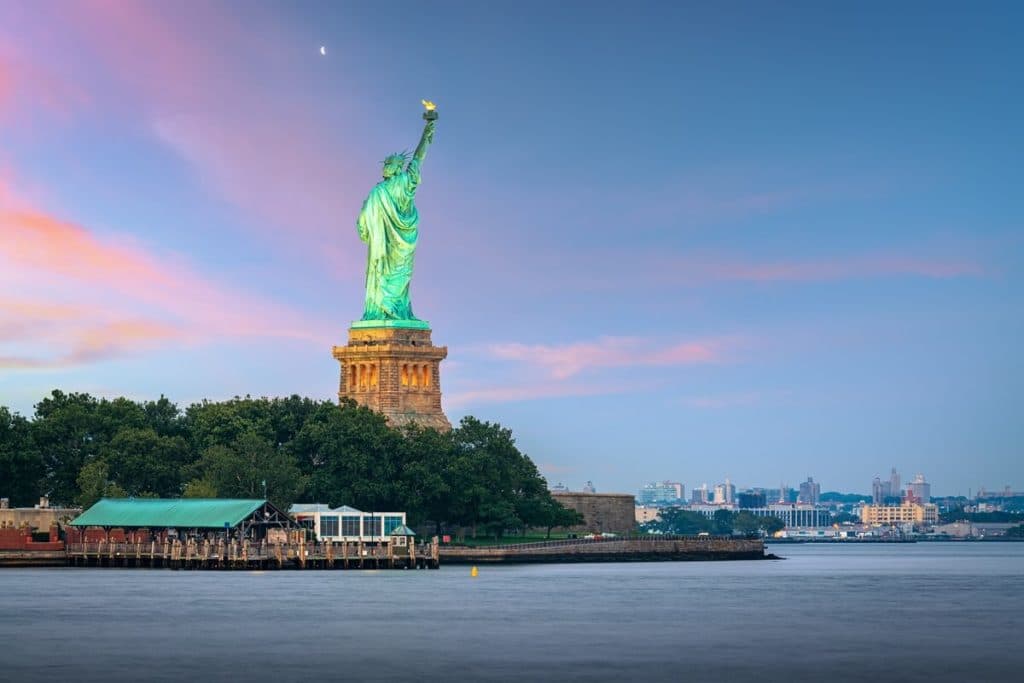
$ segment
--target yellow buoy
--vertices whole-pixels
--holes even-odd
[[[478,568],[474,565],[471,569],[471,577],[477,577],[479,572],[478,573]]]

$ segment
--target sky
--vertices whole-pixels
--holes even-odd
[[[619,2],[110,2],[0,3],[0,403],[27,415],[53,388],[145,400],[165,395],[179,404],[238,395],[336,397],[338,368],[330,352],[362,312],[365,251],[354,224],[386,154],[415,147],[422,127],[420,99],[436,101],[440,117],[417,197],[421,221],[411,301],[450,354],[440,370],[445,411],[454,423],[468,414],[507,426],[550,482],[630,493],[651,480],[772,487],[814,477],[824,490],[868,491],[875,475],[925,473],[936,495],[1024,486],[1024,370],[1018,353],[1024,332],[1023,52],[1021,3]]]

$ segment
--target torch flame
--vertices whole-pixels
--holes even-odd
[[[422,104],[427,112],[436,110],[436,104],[431,101],[427,100],[421,100]]]

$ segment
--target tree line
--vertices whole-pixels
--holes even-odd
[[[499,536],[509,531],[533,527],[550,528],[580,523],[580,515],[554,501],[533,461],[518,450],[509,428],[468,417],[447,434],[419,427],[391,428],[381,415],[349,401],[342,404],[294,396],[283,398],[242,398],[194,403],[182,410],[167,398],[139,402],[125,398],[107,399],[56,390],[37,404],[31,419],[0,406],[0,496],[9,497],[13,506],[29,506],[44,494],[56,505],[88,507],[102,497],[187,497],[264,498],[285,510],[294,502],[323,502],[367,510],[406,511],[411,525],[433,524],[436,531],[457,527]]]
[[[749,534],[758,534],[771,535],[785,528],[784,522],[776,516],[757,516],[745,511],[734,512],[726,509],[715,510],[713,516],[708,517],[698,512],[690,511],[677,507],[665,507],[660,509],[659,518],[642,526],[645,531],[682,535],[693,535],[705,533],[716,535]]]
[[[940,521],[943,523],[964,522],[983,523],[1012,523],[1024,520],[1024,512],[1008,510],[984,512],[966,512],[963,507],[959,507],[940,514]]]

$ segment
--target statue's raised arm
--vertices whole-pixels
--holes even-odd
[[[426,122],[424,128],[420,141],[413,155],[413,159],[422,164],[430,143],[432,143],[438,115],[435,103],[425,100],[422,101],[425,109],[423,116]]]

